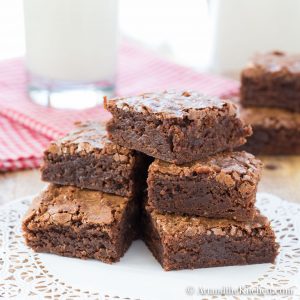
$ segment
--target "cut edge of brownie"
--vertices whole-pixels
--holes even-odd
[[[51,154],[45,154],[44,163],[41,169],[41,179],[46,182],[49,182],[61,185],[70,185],[82,188],[101,191],[107,193],[115,194],[120,196],[133,197],[139,194],[145,185],[147,170],[151,160],[143,154],[135,151],[134,154],[127,157],[131,161],[129,165],[124,162],[116,161],[115,155],[103,155],[99,158],[93,154],[83,156],[75,155],[65,155],[59,156]]]
[[[69,185],[116,194],[122,196],[134,196],[140,192],[140,186],[144,184],[146,173],[149,163],[149,159],[143,154],[112,143],[107,138],[104,124],[100,122],[89,122],[77,124],[76,129],[64,137],[52,142],[44,153],[44,162],[41,168],[41,177],[43,181],[49,182],[62,185]]]
[[[218,219],[213,220],[200,217],[196,218],[182,217],[169,214],[162,215],[165,219],[171,216],[176,217],[175,221],[171,219],[170,224],[166,223],[164,219],[160,220],[154,220],[159,214],[148,205],[144,212],[143,222],[144,228],[143,239],[151,252],[161,265],[165,271],[214,267],[263,263],[274,263],[278,252],[279,246],[276,240],[274,232],[267,221],[265,217],[261,216],[262,224],[247,223]],[[185,224],[181,227],[182,233],[177,230],[178,224],[185,219]],[[209,222],[213,227],[200,226],[205,222]],[[189,224],[187,220],[196,220],[196,224]],[[219,225],[223,222],[227,223],[225,228]]]
[[[273,129],[261,126],[257,126],[253,125],[253,135],[248,139],[247,143],[241,146],[240,149],[250,152],[256,155],[272,155],[276,156],[285,155],[300,155],[300,131],[296,129],[291,129],[283,128]]]
[[[295,155],[300,154],[300,113],[292,112],[287,111],[275,108],[248,108],[240,107],[240,114],[243,119],[251,124],[253,129],[253,135],[247,139],[247,143],[240,147],[241,150],[245,150],[257,155]]]
[[[253,218],[255,214],[255,205],[257,186],[261,176],[262,163],[251,154],[244,152],[230,152],[215,155],[203,160],[179,166],[162,161],[156,160],[149,166],[148,185],[148,203],[156,209],[163,213],[167,212],[192,215],[215,218],[227,218],[239,220],[248,220]]]
[[[246,142],[246,137],[251,135],[252,131],[250,126],[245,124],[237,117],[235,105],[231,102],[219,99],[219,103],[220,107],[216,106],[185,109],[183,108],[178,112],[179,116],[176,116],[176,111],[170,111],[169,106],[173,104],[170,98],[166,105],[166,111],[163,111],[164,107],[161,108],[162,111],[158,113],[153,113],[152,108],[160,105],[157,103],[153,103],[149,100],[148,93],[137,97],[141,103],[139,108],[125,104],[126,98],[119,98],[108,100],[105,107],[112,113],[113,117],[107,124],[107,129],[109,137],[112,141],[118,144],[144,153],[159,159],[178,164],[182,164],[199,159],[242,145]],[[122,105],[117,106],[118,101],[122,101]],[[186,90],[181,96],[185,93],[190,94]],[[190,96],[184,96],[185,99]],[[226,130],[224,134],[224,127]]]
[[[262,54],[257,54],[247,66],[243,70],[241,74],[241,86],[240,90],[241,98],[241,103],[246,107],[275,107],[292,111],[300,112],[300,103],[299,99],[300,87],[299,65],[300,59],[300,55],[287,55],[286,53],[278,51],[273,51],[273,52]]]
[[[119,199],[122,203],[116,205],[111,203],[103,204],[95,204],[86,199],[86,203],[75,203],[74,199],[69,199],[64,191],[79,190],[73,187],[67,187],[50,185],[47,190],[34,200],[23,220],[22,225],[23,235],[28,246],[37,252],[41,252],[57,254],[62,256],[75,257],[84,259],[89,258],[93,258],[106,263],[111,263],[119,261],[121,257],[125,254],[131,243],[138,235],[138,203],[132,199],[126,199],[126,198],[94,191],[88,191],[90,194],[97,195],[103,194],[103,198],[108,197],[108,202],[113,198],[112,203]],[[45,194],[57,192],[58,203],[51,203],[51,196]],[[101,210],[97,215],[95,212],[101,205]],[[121,207],[118,213],[117,207]],[[58,189],[62,190],[62,192],[56,190]],[[86,211],[85,216],[83,211]]]

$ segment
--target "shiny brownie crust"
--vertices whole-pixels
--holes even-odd
[[[98,191],[82,190],[75,187],[50,185],[47,190],[35,199],[24,218],[22,226],[24,235],[27,245],[37,252],[47,252],[65,256],[81,258],[93,258],[108,263],[116,262],[122,257],[130,245],[132,241],[137,235],[137,206],[136,202],[130,199],[118,196],[103,193]]]
[[[156,160],[149,166],[148,183],[148,203],[159,212],[164,213],[168,212],[173,213],[215,218],[225,218],[239,220],[248,220],[253,218],[255,214],[255,205],[257,187],[261,173],[261,162],[248,153],[244,152],[229,152],[215,155],[203,160],[180,166],[158,160]]]
[[[72,185],[77,187],[101,191],[129,197],[139,193],[144,183],[148,165],[147,158],[141,153],[114,144],[109,141],[106,135],[104,124],[96,122],[79,124],[75,130],[63,138],[51,143],[47,150],[44,153],[44,163],[41,169],[42,180],[53,183],[63,185]]]
[[[275,240],[275,236],[266,218],[258,214],[252,222],[237,222],[232,220],[218,219],[210,219],[198,217],[186,217],[169,214],[160,214],[147,206],[145,213],[144,220],[144,239],[147,245],[154,256],[166,271],[172,270],[201,268],[234,265],[241,265],[263,263],[273,263],[278,253],[278,245]]]
[[[256,55],[251,63],[242,71],[241,78],[241,102],[243,106],[248,107],[252,106],[261,107],[270,107],[286,109],[291,111],[300,112],[300,55],[288,55],[282,52],[272,52],[270,53]]]
[[[175,92],[171,91],[167,91],[160,93],[147,93],[136,97],[122,98],[117,98],[106,101],[105,107],[112,113],[113,117],[107,124],[107,129],[110,139],[117,144],[140,151],[150,156],[166,161],[178,164],[182,164],[206,157],[215,153],[219,152],[239,146],[246,142],[245,138],[251,134],[251,128],[243,123],[236,115],[236,108],[234,104],[219,99],[188,91]]]

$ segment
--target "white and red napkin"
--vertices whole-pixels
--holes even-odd
[[[0,171],[8,171],[38,167],[42,157],[43,150],[51,140],[63,135],[71,129],[75,121],[96,120],[108,118],[108,113],[101,107],[78,111],[52,109],[36,105],[29,100],[26,93],[26,75],[23,60],[19,59],[0,62]],[[141,48],[129,42],[124,42],[120,48],[117,84],[117,94],[126,96],[149,91],[155,91],[167,89],[193,89],[208,94],[219,96],[233,95],[238,89],[239,83],[235,81],[208,74],[200,74],[188,68],[174,64],[160,58],[150,51]]]

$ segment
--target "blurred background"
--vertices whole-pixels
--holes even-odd
[[[179,0],[166,0],[162,1],[156,0],[150,1],[128,0],[121,0],[119,3],[119,21],[121,34],[138,42],[158,52],[162,55],[177,62],[189,65],[195,68],[203,68],[207,62],[209,41],[208,10],[207,0],[189,0],[189,6]],[[0,0],[0,58],[9,58],[26,54],[25,53],[24,22],[23,11],[23,0]]]
[[[150,1],[132,0],[119,0],[119,22],[121,35],[131,39],[157,52],[162,56],[177,63],[186,65],[200,71],[209,70],[217,73],[234,74],[241,68],[252,54],[257,51],[266,51],[278,49],[294,52],[300,52],[300,44],[297,39],[300,20],[300,2],[296,0],[256,0],[252,1],[226,0],[191,0],[187,1],[175,0],[154,0]],[[24,55],[25,49],[23,9],[23,0],[0,0],[0,59]]]

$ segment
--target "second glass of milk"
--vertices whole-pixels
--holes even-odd
[[[78,109],[91,107],[101,102],[104,95],[109,96],[113,95],[115,84],[118,31],[117,20],[118,0],[24,0],[24,8],[26,43],[26,64],[29,76],[28,87],[29,96],[35,102],[49,107]]]

